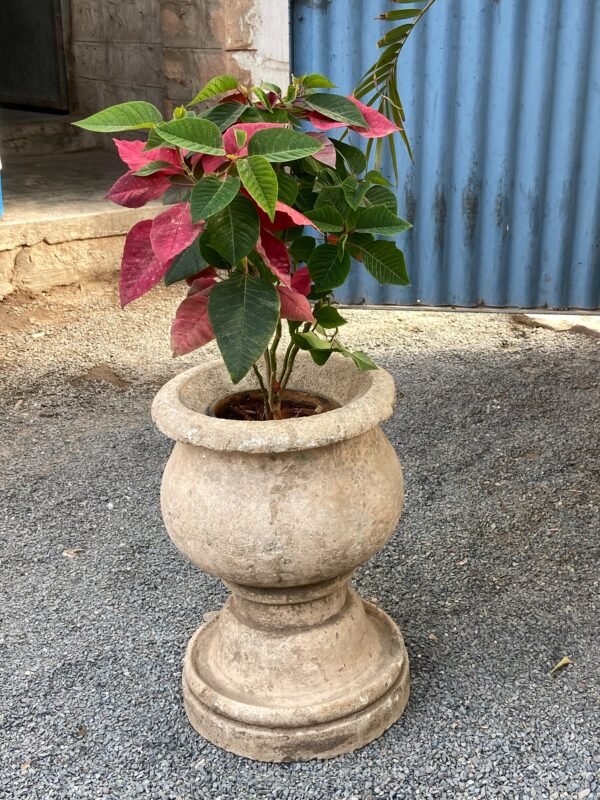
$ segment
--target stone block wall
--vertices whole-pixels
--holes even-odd
[[[163,41],[163,63],[165,79],[165,98],[169,111],[174,105],[187,102],[200,87],[215,74],[226,73],[233,74],[248,82],[266,80],[287,86],[289,70],[288,0],[161,0],[161,25]]]
[[[134,98],[147,100],[169,113],[175,105],[188,102],[196,91],[215,74],[230,73],[250,82],[264,80],[286,85],[289,71],[288,20],[288,0],[71,0],[72,82],[80,113],[89,113],[112,104]]]
[[[72,81],[79,113],[89,113],[112,104],[135,98],[148,100],[160,108],[164,106],[164,82],[162,66],[162,49],[160,17],[160,0],[71,0]]]

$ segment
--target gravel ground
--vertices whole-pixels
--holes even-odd
[[[588,337],[522,327],[501,315],[353,311],[358,323],[347,335],[396,375],[399,405],[386,429],[405,466],[408,504],[396,537],[355,579],[365,596],[375,596],[404,630],[412,666],[412,696],[403,719],[371,746],[331,761],[283,765],[257,764],[217,750],[190,729],[181,707],[180,670],[185,644],[206,611],[220,607],[225,595],[219,581],[196,570],[179,555],[164,533],[159,510],[159,480],[171,446],[151,425],[148,406],[155,391],[170,376],[208,354],[170,360],[166,330],[177,299],[174,291],[158,291],[121,314],[111,287],[97,286],[85,291],[65,290],[33,302],[10,298],[0,308],[2,502],[0,584],[0,797],[48,800],[57,798],[219,800],[339,798],[600,798],[599,451],[599,342]],[[548,670],[566,655],[575,663],[549,677]]]

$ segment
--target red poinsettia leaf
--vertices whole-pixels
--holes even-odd
[[[311,278],[307,267],[303,267],[295,271],[291,279],[291,287],[305,296],[309,294],[311,290]]]
[[[144,177],[135,175],[131,170],[117,180],[106,195],[106,198],[119,205],[130,208],[140,208],[150,201],[160,198],[171,185],[169,178],[165,174],[157,173]]]
[[[171,345],[173,352],[177,355],[185,355],[201,347],[212,340],[215,336],[208,315],[208,296],[215,282],[213,278],[211,285],[206,286],[202,289],[190,294],[183,300],[178,309],[171,328]]]
[[[237,102],[245,105],[249,105],[248,97],[244,94],[236,89],[222,95],[221,99],[219,103],[233,102]]]
[[[203,227],[202,223],[193,224],[191,219],[190,206],[186,201],[171,206],[153,219],[151,233],[151,243],[154,252],[161,262],[168,265],[176,256],[193,243]]]
[[[385,116],[371,107],[364,104],[352,95],[347,98],[356,105],[363,115],[367,124],[368,128],[351,127],[355,131],[365,138],[381,138],[402,130]]]
[[[167,266],[161,263],[154,253],[150,239],[153,220],[143,220],[134,225],[127,235],[122,259],[120,275],[120,301],[122,307],[139,298],[159,282],[167,271]]]
[[[344,123],[331,120],[318,112],[310,111],[307,114],[308,121],[316,128],[322,131],[338,128],[345,127]]]
[[[276,213],[273,228],[277,230],[295,226],[310,226],[318,230],[317,225],[300,212],[279,200],[276,204]],[[279,225],[283,227],[275,227]]]
[[[257,250],[273,273],[284,283],[290,285],[290,275],[291,265],[289,253],[285,243],[271,233],[263,226],[261,228],[260,239],[257,246]]]
[[[166,147],[156,148],[149,150],[144,150],[146,142],[137,140],[131,141],[125,140],[113,139],[121,159],[133,172],[137,170],[153,161],[162,161],[172,165],[172,169],[165,168],[160,171],[166,174],[174,174],[183,172],[179,156],[175,150]]]
[[[285,286],[278,286],[277,289],[280,298],[281,314],[281,318],[296,321],[314,322],[314,318],[311,306],[308,300],[304,295],[292,288]]]
[[[195,282],[201,279],[208,278],[216,278],[217,273],[214,267],[211,266],[206,268],[194,276],[185,278],[187,285],[191,287]]]
[[[205,155],[201,158],[203,170],[205,174],[210,174],[216,171],[221,167],[231,162],[228,159],[221,156],[215,156]],[[192,163],[195,163],[192,158]]]
[[[190,281],[190,287],[188,291],[188,297],[200,292],[204,292],[215,284],[217,275],[216,271],[213,267],[209,267],[196,277]]]
[[[233,154],[243,157],[247,155],[248,151],[248,142],[257,131],[272,128],[281,128],[287,126],[283,123],[272,123],[262,122],[260,123],[242,123],[236,124],[231,127],[224,133],[223,138],[224,147],[227,154]],[[235,131],[242,131],[246,133],[247,137],[244,145],[241,149],[237,144],[235,136]]]
[[[335,168],[336,164],[336,151],[334,146],[330,139],[321,132],[308,132],[307,135],[313,138],[322,144],[322,149],[311,157],[329,167]]]

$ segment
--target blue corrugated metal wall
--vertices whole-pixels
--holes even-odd
[[[411,36],[401,55],[400,86],[416,165],[402,152],[400,161],[399,204],[402,214],[414,223],[414,230],[400,239],[407,254],[412,288],[380,287],[357,264],[348,285],[336,293],[344,302],[473,306],[599,309],[600,305],[600,0],[438,0]],[[328,74],[347,94],[376,56],[376,40],[390,26],[373,19],[393,5],[385,0],[292,0],[293,73],[318,72]]]

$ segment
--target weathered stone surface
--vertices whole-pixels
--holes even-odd
[[[13,278],[16,258],[21,249],[19,246],[15,249],[0,251],[0,301],[14,290]]]
[[[219,6],[219,2],[198,2],[198,0],[161,0],[161,21],[162,43],[165,48],[221,49],[223,42],[218,39],[213,23],[214,15]]]
[[[147,99],[161,108],[164,98],[161,59],[162,54],[161,33],[160,0],[73,0],[73,20],[72,46],[73,54],[72,74],[79,111],[86,113],[133,98]]]
[[[582,333],[595,338],[600,338],[600,317],[596,315],[576,314],[547,313],[543,314],[513,314],[511,319],[515,322],[530,327],[537,327],[544,328],[558,332]]]
[[[97,0],[71,0],[71,31],[73,41],[88,42],[94,42],[105,41],[106,35],[101,12],[101,3]]]
[[[96,239],[75,240],[56,245],[41,242],[31,247],[22,248],[16,256],[13,283],[15,287],[32,293],[37,293],[58,285],[66,285],[86,280],[107,278],[114,275],[120,265],[124,243],[124,236],[113,236]]]
[[[177,441],[164,473],[162,493],[163,518],[172,540],[193,563],[223,579],[233,593],[220,613],[196,632],[187,650],[183,679],[186,710],[194,728],[216,744],[244,756],[273,762],[324,758],[358,748],[377,736],[401,716],[409,693],[408,660],[400,631],[384,612],[361,600],[348,584],[354,569],[383,547],[394,530],[402,509],[403,487],[400,461],[378,425],[393,412],[394,385],[391,376],[382,370],[362,374],[340,356],[317,370],[308,358],[299,359],[293,387],[331,397],[341,408],[310,418],[258,423],[220,420],[206,414],[211,405],[233,389],[222,363],[211,364],[187,371],[165,385],[153,403],[153,418],[160,429]],[[254,387],[249,377],[235,388]]]
[[[211,51],[171,48],[164,48],[163,53],[163,60],[166,94],[169,100],[188,102],[203,84],[216,75],[226,73],[235,74],[243,80],[250,80],[250,73],[240,69],[233,60],[230,54],[223,50],[217,51]]]
[[[116,42],[137,42],[157,45],[161,43],[161,34],[160,5],[159,0],[101,0],[101,12],[104,29],[110,33],[109,41]]]

